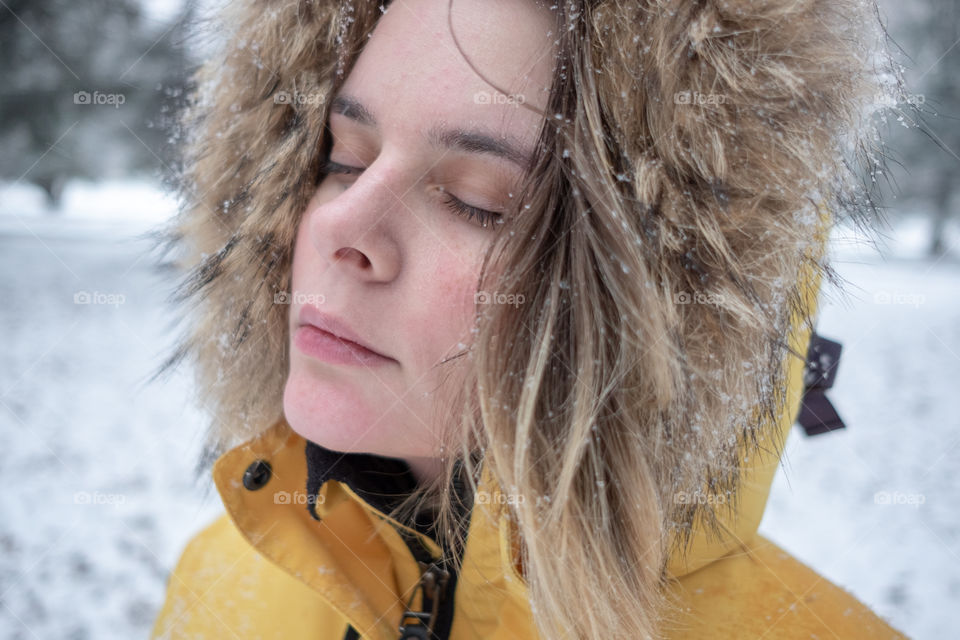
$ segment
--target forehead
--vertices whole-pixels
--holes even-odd
[[[379,21],[340,91],[357,97],[385,124],[424,131],[438,122],[459,125],[472,123],[511,130],[515,134],[535,131],[541,119],[540,115],[517,106],[523,102],[542,110],[546,104],[554,62],[554,12],[534,0],[407,0],[393,0]],[[483,77],[506,91],[498,92]],[[470,62],[483,76],[470,67]]]

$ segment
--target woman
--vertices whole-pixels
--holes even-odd
[[[179,299],[190,304],[189,329],[168,367],[189,356],[213,418],[209,442],[215,482],[228,512],[191,540],[173,573],[154,637],[415,638],[902,637],[867,608],[756,533],[779,453],[799,406],[805,350],[811,336],[827,229],[850,198],[852,173],[838,149],[874,87],[865,71],[868,16],[855,0],[655,0],[543,4],[535,0],[395,0],[389,3],[243,2],[229,12],[223,48],[202,67],[187,126],[185,205],[168,241],[189,273]]]

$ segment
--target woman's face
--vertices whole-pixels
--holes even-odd
[[[521,178],[542,123],[542,117],[517,105],[522,101],[543,110],[553,68],[553,12],[531,0],[458,0],[452,7],[452,24],[461,48],[479,70],[510,94],[496,92],[468,66],[450,34],[447,0],[394,0],[380,20],[331,107],[329,170],[303,213],[294,248],[290,313],[290,368],[284,394],[285,417],[300,435],[330,449],[405,458],[421,478],[436,468],[440,430],[458,417],[442,413],[463,379],[465,357],[441,363],[464,349],[471,339],[475,298],[482,259],[497,226],[487,212],[504,212]],[[358,351],[355,341],[370,348]]]

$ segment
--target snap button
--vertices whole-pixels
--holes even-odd
[[[252,491],[257,490],[266,485],[271,476],[271,467],[268,461],[259,458],[249,465],[244,474],[243,479],[243,484],[245,488]]]

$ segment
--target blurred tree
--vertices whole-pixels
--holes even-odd
[[[911,70],[905,75],[910,93],[900,98],[915,107],[919,127],[902,129],[890,139],[909,175],[903,191],[907,198],[923,203],[932,210],[933,221],[928,251],[933,256],[942,255],[947,249],[945,235],[946,226],[953,215],[953,205],[960,180],[960,84],[956,81],[960,64],[960,0],[930,0],[920,3],[902,3],[897,0],[886,0],[884,4],[891,18],[889,29],[892,35],[903,42],[902,48],[910,55]]]
[[[29,181],[43,188],[51,205],[57,206],[66,179],[73,177],[95,179],[136,174],[157,174],[171,156],[170,134],[171,114],[182,98],[188,63],[183,45],[184,29],[192,17],[194,3],[187,2],[180,13],[162,24],[148,19],[134,0],[6,0],[0,11],[0,73],[5,80],[0,86],[0,145],[5,150],[0,159],[0,178]]]
[[[931,124],[930,133],[940,144],[939,162],[934,162],[932,168],[936,176],[933,194],[934,222],[930,248],[930,254],[939,255],[945,251],[944,232],[947,221],[952,214],[951,203],[960,179],[960,127],[957,120],[960,115],[960,86],[956,80],[960,66],[960,0],[938,0],[930,22],[929,41],[935,52],[942,52],[926,76],[923,88],[939,112],[940,117]]]

